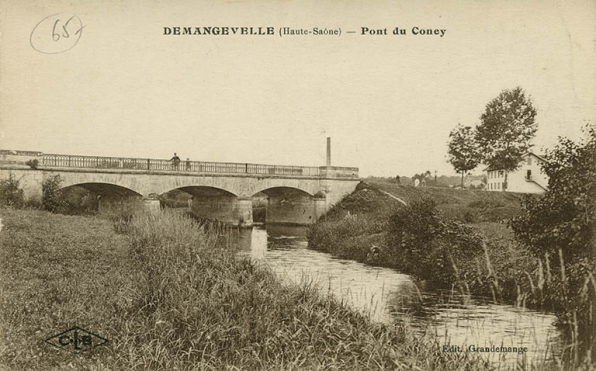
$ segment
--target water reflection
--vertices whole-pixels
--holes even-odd
[[[295,283],[307,282],[318,285],[323,292],[332,294],[344,302],[371,316],[374,320],[387,323],[406,322],[422,334],[431,332],[437,335],[441,344],[458,346],[463,350],[472,345],[484,347],[499,346],[528,348],[527,355],[491,353],[483,354],[492,361],[515,363],[527,356],[527,362],[533,362],[548,359],[552,348],[560,343],[560,334],[553,325],[554,315],[494,303],[485,298],[459,295],[451,291],[439,290],[414,282],[411,276],[399,273],[391,269],[369,266],[353,261],[334,258],[329,254],[307,249],[306,227],[268,226],[267,230],[260,228],[242,231],[238,237],[240,252],[268,266],[282,278]]]

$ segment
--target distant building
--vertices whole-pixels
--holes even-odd
[[[508,173],[507,179],[508,183],[507,192],[529,193],[543,193],[547,190],[548,178],[541,170],[541,166],[546,160],[542,157],[530,152],[523,156],[525,158],[518,169],[512,172]],[[491,191],[503,191],[503,184],[505,180],[505,174],[504,170],[485,168],[484,170],[487,175],[487,183],[486,190]]]

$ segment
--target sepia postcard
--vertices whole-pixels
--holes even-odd
[[[596,2],[592,0],[480,0],[268,1],[0,0],[0,370],[595,370],[596,353]]]

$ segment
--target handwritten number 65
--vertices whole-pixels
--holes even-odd
[[[31,33],[30,38],[30,43],[32,48],[40,53],[51,54],[63,53],[73,48],[79,41],[82,35],[85,26],[82,21],[77,15],[64,13],[57,13],[46,17],[36,24]]]
[[[62,35],[56,32],[56,28],[58,24],[60,21],[60,19],[57,19],[54,23],[54,25],[52,31],[52,38],[54,42],[58,42],[60,40],[61,36],[64,38],[69,38],[70,36],[69,31],[68,33],[67,27],[69,23],[74,17],[70,17],[65,23],[62,27],[63,31]],[[74,34],[78,34],[82,29],[82,26],[81,28]]]

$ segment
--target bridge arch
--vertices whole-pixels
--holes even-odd
[[[132,191],[135,195],[146,196],[151,192],[147,190],[145,184],[133,177],[122,176],[122,174],[110,173],[97,173],[69,172],[65,171],[57,172],[52,171],[50,172],[44,172],[44,179],[48,179],[55,176],[60,176],[60,188],[66,188],[72,186],[77,186],[94,184],[101,185],[105,188],[112,186]],[[95,186],[89,186],[93,188],[99,188]]]
[[[268,199],[267,202],[265,222],[269,224],[309,224],[314,223],[325,210],[325,199],[314,195],[309,191],[299,188],[281,185],[282,186],[274,186],[264,189],[259,192],[266,195]]]
[[[62,186],[59,188],[67,191],[75,187],[79,187],[91,192],[102,197],[109,197],[113,198],[120,197],[124,198],[129,197],[142,197],[143,195],[129,188],[115,184],[108,183],[89,182],[85,183],[72,184],[66,186]]]
[[[312,197],[319,189],[319,185],[311,182],[307,183],[302,182],[298,180],[290,179],[269,179],[266,181],[255,184],[248,193],[253,196],[258,193],[274,193],[282,189],[291,192],[294,190]]]
[[[116,212],[122,215],[131,214],[140,208],[143,199],[143,195],[129,188],[114,184],[108,183],[90,182],[78,183],[60,187],[61,190],[65,191],[64,195],[67,199],[80,201],[85,200],[86,207],[91,207],[93,210],[102,212],[106,211],[111,212]],[[87,196],[79,194],[81,189],[88,191]]]
[[[291,196],[305,196],[313,197],[314,195],[308,190],[303,189],[298,187],[280,185],[278,186],[271,186],[267,188],[262,189],[252,195],[254,197],[257,193],[262,193],[270,197],[274,196],[280,196],[284,195]]]
[[[171,189],[161,194],[166,193],[176,189],[187,193],[194,197],[222,196],[237,197],[237,195],[229,190],[217,187],[205,185],[192,185],[188,186],[183,186]]]

